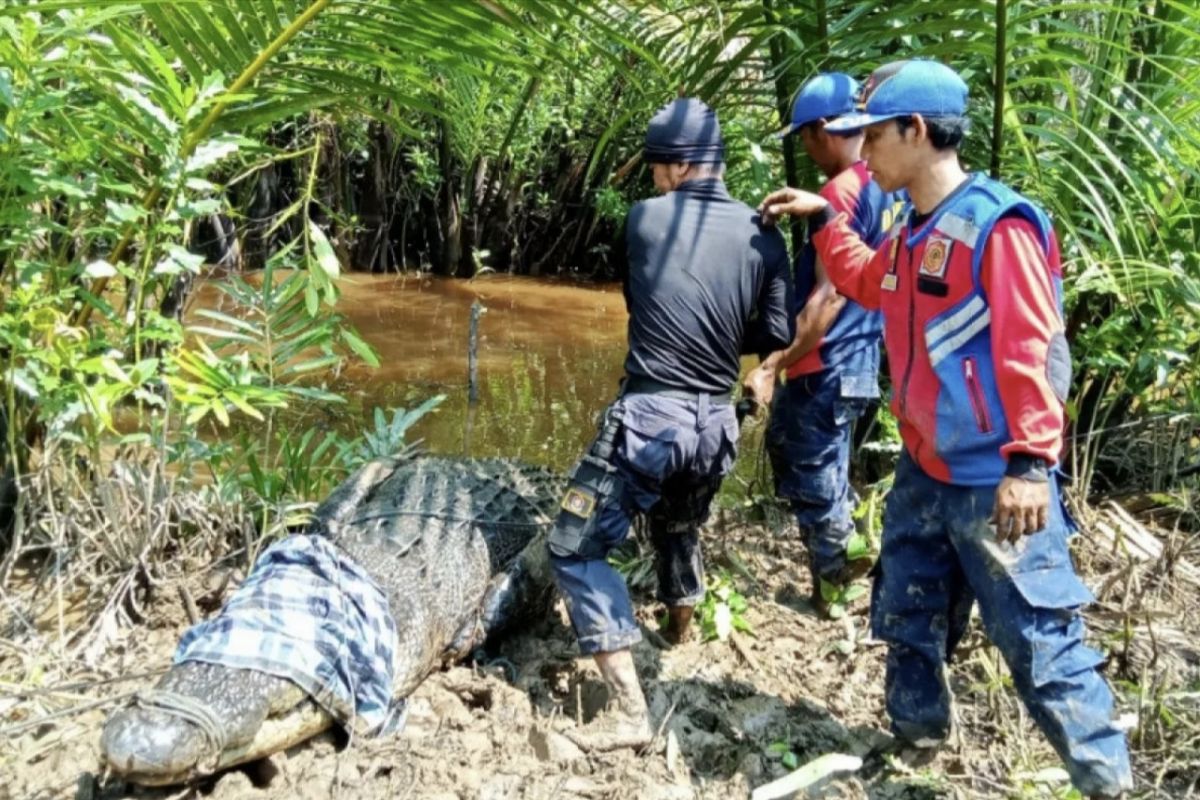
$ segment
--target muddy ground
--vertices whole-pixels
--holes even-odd
[[[757,526],[740,526],[707,542],[711,568],[734,565],[733,578],[750,603],[746,618],[754,632],[731,641],[695,642],[669,649],[654,633],[657,607],[648,591],[639,592],[639,613],[648,636],[634,651],[660,735],[646,752],[587,757],[559,732],[590,718],[603,703],[603,690],[591,661],[579,659],[563,609],[503,643],[482,662],[454,667],[431,676],[414,695],[404,732],[373,741],[328,734],[270,759],[226,772],[193,787],[147,790],[104,779],[98,772],[98,737],[104,718],[119,696],[150,684],[154,679],[108,681],[165,668],[177,639],[188,623],[181,592],[158,586],[141,625],[121,630],[96,668],[55,663],[50,653],[0,653],[10,663],[26,663],[24,683],[51,687],[0,696],[0,798],[212,798],[216,800],[325,797],[454,800],[609,798],[739,798],[815,757],[832,752],[862,756],[864,768],[826,784],[820,796],[839,798],[1072,797],[1056,759],[1018,704],[997,657],[974,626],[950,675],[958,698],[958,735],[931,764],[917,768],[881,754],[888,744],[882,694],[884,651],[867,636],[865,596],[839,621],[818,620],[809,604],[803,546],[795,538],[780,538]],[[1186,754],[1195,720],[1181,715],[1200,690],[1187,642],[1200,638],[1193,616],[1161,607],[1167,594],[1155,593],[1155,613],[1169,619],[1184,644],[1168,655],[1168,636],[1158,639],[1159,656],[1113,645],[1102,617],[1111,604],[1097,606],[1096,639],[1114,655],[1109,669],[1141,674],[1141,683],[1121,677],[1123,711],[1147,714],[1146,694],[1162,685],[1160,708],[1172,709],[1177,728],[1142,724],[1135,760],[1140,796],[1192,797],[1200,769]],[[205,615],[234,584],[218,570],[183,580]],[[1130,590],[1129,575],[1152,581],[1151,568],[1130,568],[1122,585],[1118,565],[1096,563],[1088,582],[1111,597]]]

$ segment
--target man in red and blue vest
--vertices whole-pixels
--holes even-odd
[[[852,514],[855,501],[848,477],[852,426],[878,394],[879,340],[882,328],[882,315],[840,295],[827,277],[810,241],[799,252],[795,265],[796,335],[790,347],[770,354],[744,381],[758,399],[774,396],[765,442],[774,473],[776,494],[789,502],[809,552],[813,605],[824,617],[829,614],[828,591],[865,574],[871,563],[869,558],[848,559],[848,546],[855,530]],[[849,74],[819,74],[804,84],[793,101],[791,122],[782,135],[797,134],[810,158],[829,179],[819,192],[838,212],[845,212],[853,230],[871,247],[879,246],[890,224],[895,199],[872,181],[861,158],[862,131],[830,132],[829,125],[842,115],[854,112],[859,85]],[[774,391],[780,372],[786,372],[786,384]]]
[[[1116,798],[1132,785],[1126,739],[1113,717],[1113,695],[1097,669],[1103,658],[1083,643],[1084,626],[1078,609],[1094,598],[1075,573],[1066,541],[1073,527],[1060,501],[1055,469],[1063,446],[1064,406],[1070,382],[1070,358],[1061,311],[1062,273],[1055,233],[1043,210],[998,181],[962,171],[956,151],[965,131],[966,86],[956,73],[935,61],[913,60],[889,64],[874,72],[864,87],[860,114],[842,116],[826,129],[863,131],[867,167],[884,191],[906,190],[910,201],[880,248],[872,248],[823,196],[788,188],[767,196],[762,207],[769,215],[814,216],[810,227],[816,251],[837,290],[868,308],[881,308],[893,390],[891,408],[898,420],[905,447],[885,509],[882,546],[872,598],[872,632],[887,643],[886,705],[898,740],[917,748],[934,748],[949,734],[951,712],[944,666],[966,628],[972,603],[978,601],[984,628],[1006,659],[1016,689],[1084,796]]]

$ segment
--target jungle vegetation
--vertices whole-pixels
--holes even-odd
[[[341,400],[323,379],[351,358],[373,363],[377,354],[339,315],[336,279],[345,271],[419,270],[463,278],[481,269],[606,280],[615,230],[629,205],[652,191],[639,157],[643,121],[671,96],[695,94],[718,107],[729,148],[731,190],[751,203],[782,182],[813,187],[818,177],[790,142],[773,138],[797,86],[818,70],[844,70],[860,76],[898,56],[938,57],[961,71],[973,90],[972,129],[963,155],[969,167],[997,175],[1044,204],[1055,218],[1067,263],[1067,311],[1075,361],[1070,464],[1080,492],[1129,486],[1184,495],[1195,483],[1200,311],[1200,9],[1185,0],[1086,2],[910,0],[882,3],[841,0],[408,0],[213,0],[181,3],[45,0],[0,7],[0,365],[3,381],[3,582],[22,553],[119,578],[116,608],[146,579],[147,555],[164,552],[197,519],[240,519],[246,549],[289,525],[354,464],[401,445],[406,428],[432,404],[374,415],[362,440],[279,423],[291,403]],[[179,312],[198,279],[216,280],[236,314],[202,310],[186,330]],[[237,417],[254,423],[218,437]]]

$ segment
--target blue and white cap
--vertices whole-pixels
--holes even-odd
[[[860,89],[859,84],[851,76],[841,73],[823,73],[812,78],[803,85],[793,101],[790,124],[778,132],[780,137],[795,133],[803,126],[821,119],[831,120],[836,117],[854,112]]]
[[[936,61],[928,60],[906,60],[889,63],[875,70],[864,84],[857,113],[844,115],[826,126],[829,132],[847,132],[890,119],[918,114],[924,117],[962,116],[966,109],[968,90],[966,84],[952,69]]]

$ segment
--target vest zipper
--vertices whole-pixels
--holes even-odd
[[[978,381],[976,370],[976,361],[974,357],[968,356],[963,359],[963,372],[966,385],[968,390],[969,398],[979,430],[983,433],[990,433],[992,429],[982,389]]]
[[[901,410],[904,416],[907,417],[907,399],[909,382],[915,357],[915,281],[911,268],[913,262],[912,255],[912,250],[908,245],[908,235],[912,231],[906,231],[904,246],[906,253],[906,282],[908,286],[909,301],[908,328],[909,339],[908,346],[908,359],[901,387]],[[898,251],[894,263],[899,261],[899,253]]]

